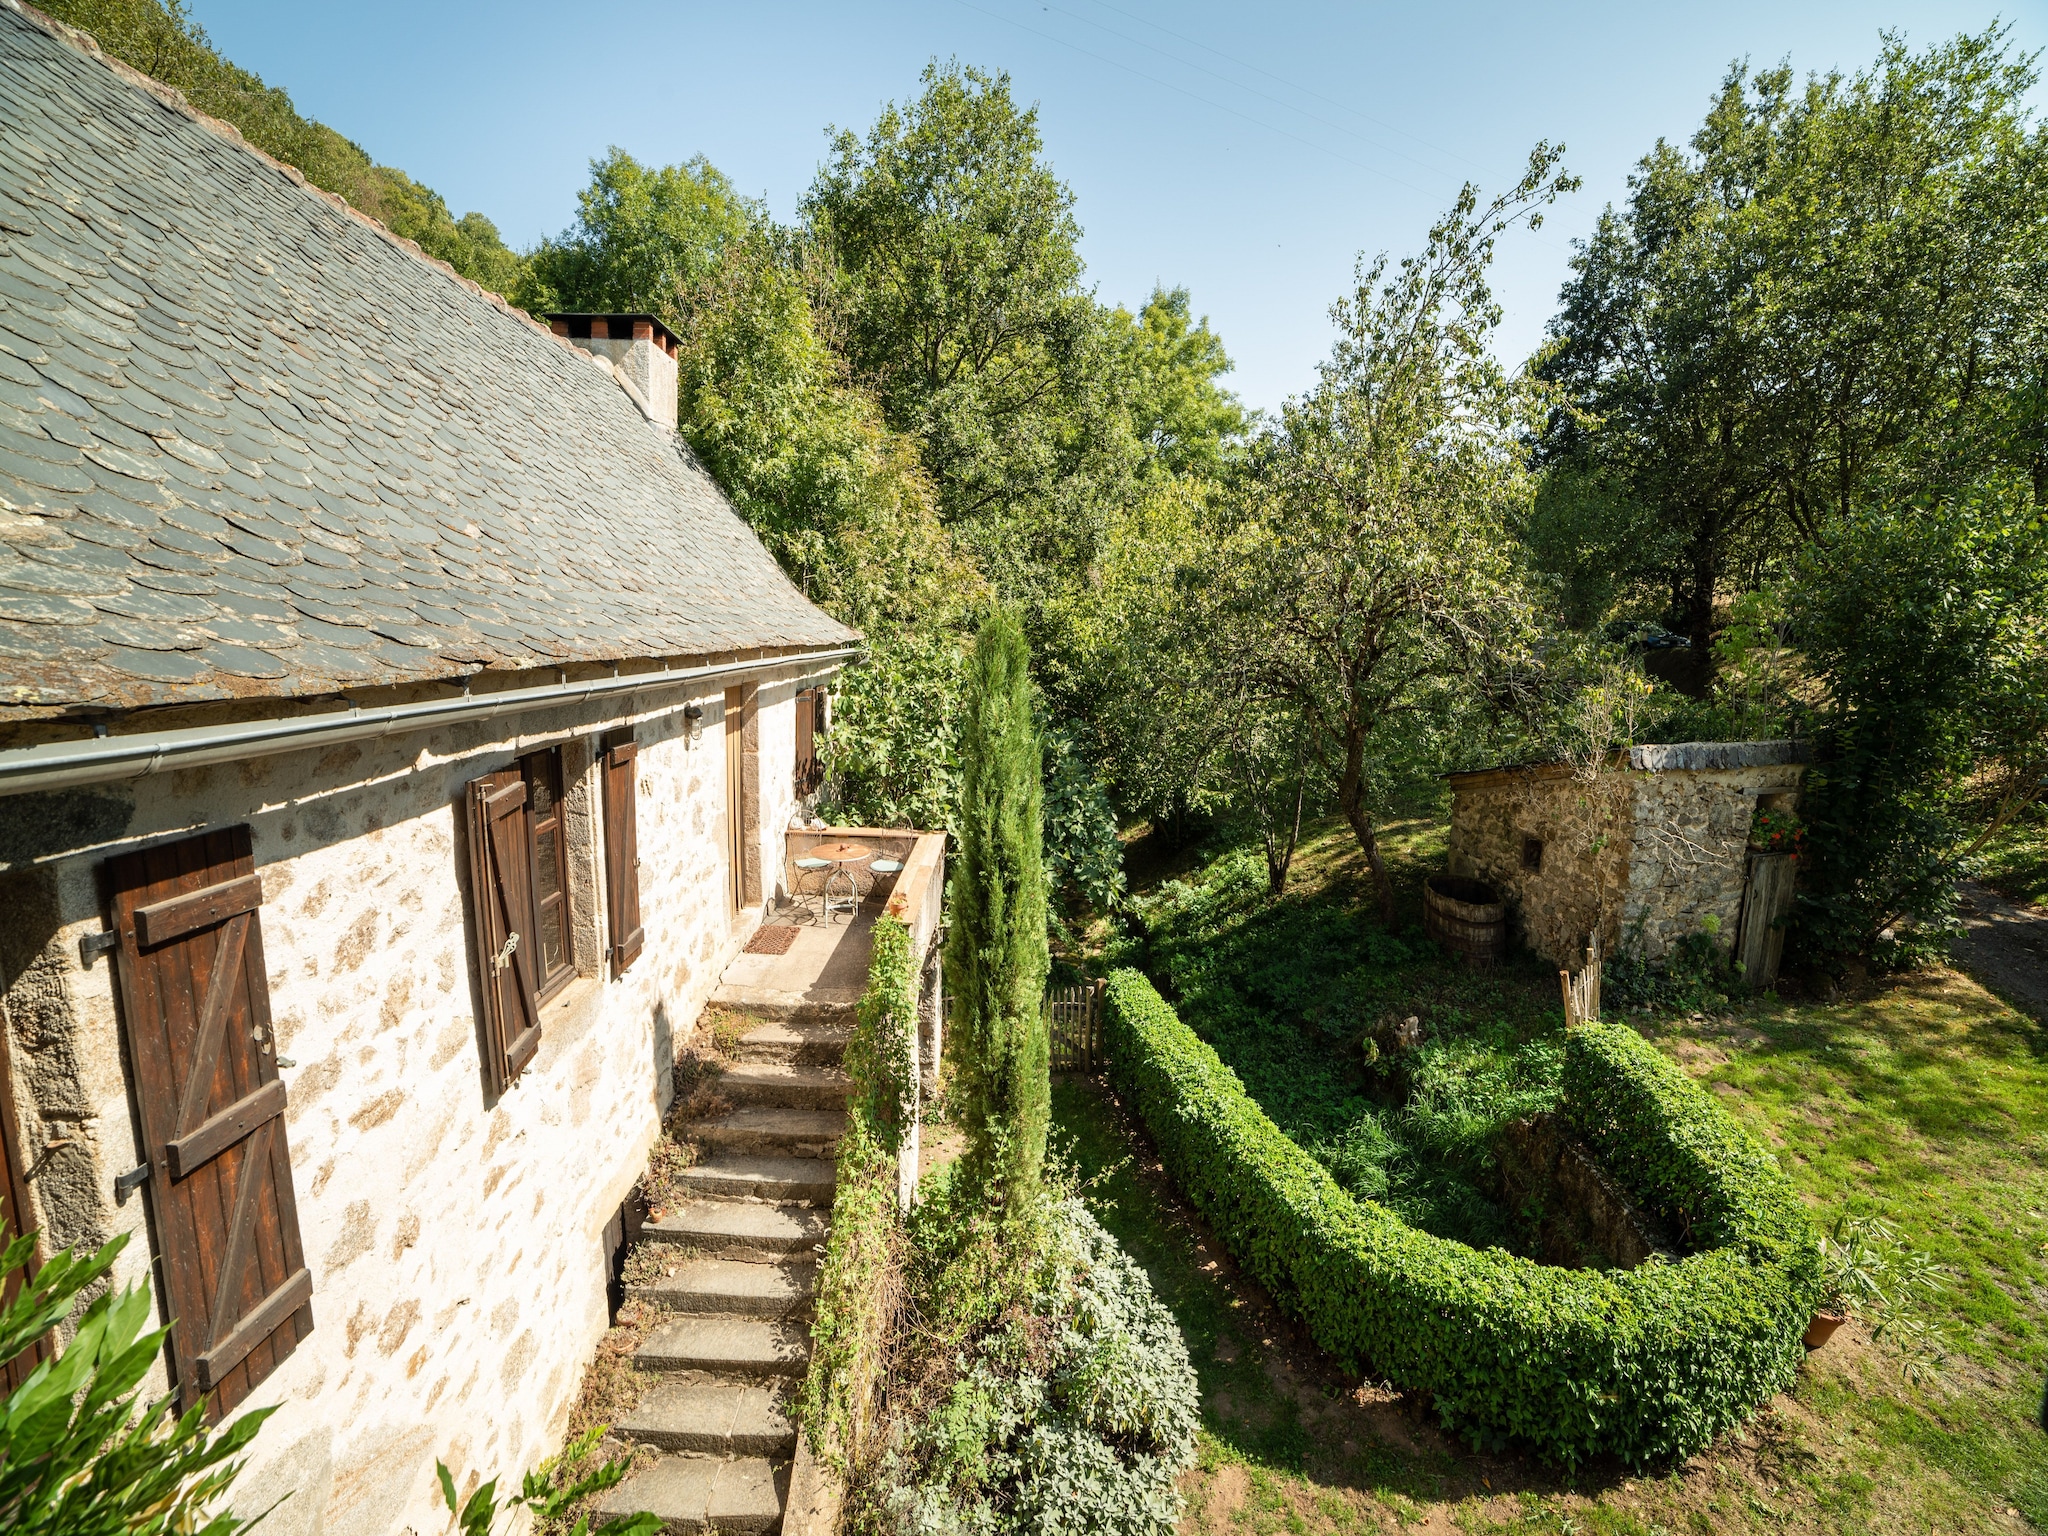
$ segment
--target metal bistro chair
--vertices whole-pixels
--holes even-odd
[[[797,893],[799,897],[815,895],[819,900],[818,921],[821,925],[827,921],[829,913],[829,888],[834,867],[832,861],[813,857],[799,857],[794,862],[797,873]]]
[[[869,862],[868,869],[871,875],[878,878],[870,883],[870,890],[879,882],[879,877],[899,874],[904,867],[903,862],[887,858],[876,858]]]

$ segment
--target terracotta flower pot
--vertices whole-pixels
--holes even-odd
[[[1846,1314],[1836,1314],[1823,1310],[1815,1313],[1810,1321],[1803,1337],[1803,1343],[1806,1350],[1813,1351],[1822,1347],[1847,1320]]]

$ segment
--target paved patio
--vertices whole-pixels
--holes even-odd
[[[794,925],[796,936],[788,952],[781,954],[741,953],[728,966],[711,1000],[717,1004],[785,1017],[856,1004],[865,986],[877,908],[867,902],[853,915],[819,923],[814,902],[809,907],[785,905],[769,915],[763,926]]]

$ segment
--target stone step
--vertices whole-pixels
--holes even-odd
[[[803,990],[788,990],[763,986],[726,983],[716,988],[708,1002],[730,1011],[748,1014],[761,1020],[797,1024],[835,1026],[843,1030],[852,1028],[861,990],[859,986],[826,988],[813,985]]]
[[[808,1326],[792,1319],[713,1317],[684,1317],[663,1323],[645,1334],[633,1360],[638,1369],[657,1373],[704,1372],[748,1382],[799,1376],[805,1371],[809,1352]]]
[[[806,1207],[727,1199],[723,1200],[690,1200],[658,1221],[647,1221],[640,1233],[642,1242],[663,1243],[710,1258],[778,1258],[790,1255],[815,1255],[825,1244],[830,1225],[822,1212]],[[816,1164],[816,1159],[802,1159],[804,1165]]]
[[[637,1406],[611,1426],[614,1432],[631,1441],[664,1449],[717,1455],[788,1456],[794,1453],[797,1429],[771,1388],[725,1384],[707,1384],[674,1379],[657,1380],[642,1396]]]
[[[843,1110],[850,1092],[850,1081],[845,1073],[833,1067],[747,1061],[729,1067],[716,1078],[715,1092],[735,1105],[830,1110]]]
[[[813,1262],[753,1262],[714,1258],[690,1258],[676,1253],[672,1270],[660,1277],[626,1285],[627,1296],[671,1312],[704,1316],[755,1317],[783,1317],[806,1311],[817,1287],[817,1265]]]
[[[757,1155],[828,1159],[833,1156],[845,1124],[844,1111],[753,1107],[740,1109],[692,1123],[687,1134],[707,1147]]]
[[[831,1161],[814,1157],[762,1156],[715,1150],[677,1176],[677,1182],[694,1197],[737,1201],[802,1202],[823,1206],[832,1202],[837,1173]]]
[[[760,1457],[716,1458],[692,1455],[671,1455],[626,1479],[605,1495],[600,1506],[601,1517],[624,1516],[643,1511],[655,1514],[666,1531],[694,1536],[706,1531],[735,1536],[766,1536],[780,1530],[789,1477],[789,1464]]]
[[[736,1061],[818,1066],[835,1066],[841,1061],[851,1029],[851,1016],[844,1022],[794,1022],[777,1019],[762,1019],[735,1043],[731,1053]]]

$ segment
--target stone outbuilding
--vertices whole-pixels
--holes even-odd
[[[584,1365],[604,1332],[622,1211],[659,1131],[676,1055],[710,992],[787,880],[783,833],[810,787],[820,687],[852,656],[859,637],[803,598],[675,434],[672,341],[650,316],[559,316],[554,335],[17,0],[0,1],[0,1139],[9,1224],[40,1228],[45,1250],[130,1236],[115,1279],[147,1287],[171,1335],[153,1388],[222,1413],[275,1405],[236,1492],[245,1515],[290,1492],[265,1529],[342,1536],[443,1529],[432,1465],[515,1479],[557,1448]]]
[[[1662,961],[1687,934],[1708,933],[1724,951],[1737,945],[1747,910],[1760,931],[1781,913],[1783,897],[1772,879],[1767,897],[1748,902],[1758,858],[1749,846],[1757,809],[1795,811],[1804,771],[1801,746],[1791,741],[1641,745],[1615,753],[1596,774],[1557,764],[1511,766],[1449,775],[1454,797],[1449,845],[1450,874],[1484,881],[1502,894],[1517,940],[1558,966],[1577,966],[1596,931],[1607,955],[1624,946],[1652,961]]]

